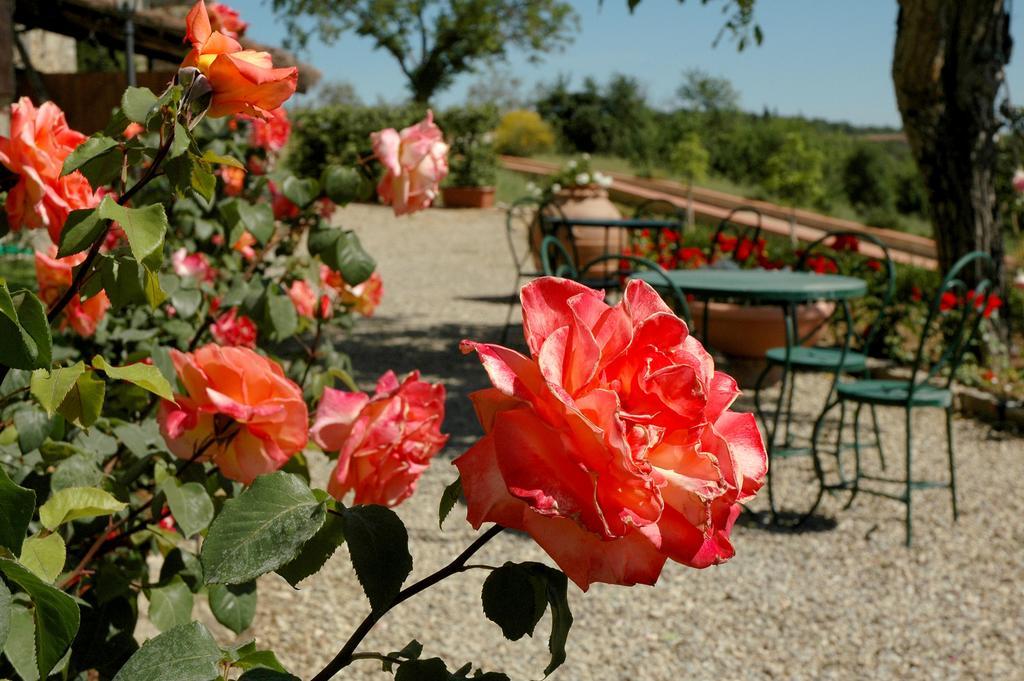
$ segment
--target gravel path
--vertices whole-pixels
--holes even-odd
[[[844,498],[826,499],[818,517],[805,532],[769,531],[747,522],[733,532],[738,555],[728,564],[699,572],[669,562],[657,588],[596,586],[584,595],[570,585],[575,622],[569,640],[569,660],[552,678],[576,681],[668,681],[679,678],[792,679],[1024,679],[1020,664],[1024,639],[1024,498],[1017,487],[1024,482],[1024,441],[994,433],[983,423],[957,420],[961,520],[953,525],[945,491],[926,491],[915,495],[915,547],[903,548],[902,505],[864,495],[843,512]],[[465,394],[486,385],[478,362],[457,352],[460,338],[498,339],[513,276],[504,243],[503,212],[433,210],[398,220],[382,208],[354,206],[339,215],[377,258],[387,288],[379,312],[340,344],[353,358],[361,385],[368,387],[388,367],[402,373],[416,368],[447,385],[451,446],[426,473],[416,494],[397,510],[410,529],[416,578],[435,570],[471,542],[475,535],[457,506],[443,533],[437,529],[436,508],[442,488],[457,475],[448,462],[479,434]],[[478,596],[484,575],[473,571],[453,578],[393,611],[369,636],[363,650],[394,651],[418,635],[428,656],[440,656],[456,666],[469,661],[520,680],[541,678],[546,661],[547,618],[540,623],[537,637],[510,644],[482,614]],[[274,575],[263,580],[254,635],[303,678],[310,678],[333,654],[369,609],[342,548],[321,573],[294,590]],[[918,445],[915,471],[942,480],[945,463],[941,414],[922,413],[915,425]],[[546,559],[527,539],[505,533],[479,553],[482,563]],[[806,461],[791,460],[776,466],[781,498],[796,504],[806,498],[811,473]],[[802,429],[824,397],[825,383],[808,377],[800,385],[796,407]],[[882,411],[890,471],[899,474],[902,414]],[[373,662],[360,661],[339,678],[388,679]]]

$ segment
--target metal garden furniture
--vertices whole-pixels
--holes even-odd
[[[912,491],[933,488],[949,488],[954,522],[958,517],[956,490],[952,384],[965,353],[973,343],[984,314],[985,300],[994,287],[990,278],[996,265],[988,254],[974,251],[958,260],[946,275],[934,297],[923,328],[909,379],[902,380],[880,380],[868,379],[837,383],[835,398],[824,410],[815,425],[812,440],[812,451],[821,486],[816,506],[825,490],[850,490],[849,507],[860,491],[902,502],[906,506],[905,525],[905,542],[908,547],[912,541]],[[905,413],[905,479],[870,475],[863,473],[859,437],[859,416],[863,405],[902,408]],[[821,427],[829,411],[848,402],[854,403],[854,436],[855,476],[852,481],[826,486],[817,447]],[[918,408],[936,408],[945,410],[949,481],[927,481],[915,479],[912,467],[914,447],[911,414]],[[901,493],[861,486],[864,481],[903,488]],[[962,274],[972,268],[977,282],[971,296]],[[960,303],[950,310],[943,302],[944,295],[954,297]]]
[[[546,236],[542,242],[541,251],[543,267],[546,275],[564,277],[594,288],[611,289],[620,292],[629,278],[641,273],[649,276],[651,281],[658,282],[655,288],[668,292],[675,310],[688,324],[690,320],[689,309],[684,295],[672,281],[670,273],[653,261],[637,256],[617,254],[605,254],[581,266],[577,265],[563,243],[555,236]],[[615,278],[610,278],[606,275],[595,277],[588,273],[592,268],[609,261],[617,261],[618,269]]]
[[[831,301],[839,303],[848,314],[848,301],[861,297],[867,292],[867,283],[861,279],[847,276],[776,270],[745,270],[704,268],[692,270],[673,270],[667,272],[669,279],[680,291],[706,301],[714,299],[737,301],[765,305],[777,305],[782,309],[786,338],[782,367],[781,391],[785,393],[790,374],[790,350],[795,347],[797,338],[796,311],[797,306],[818,301]],[[766,447],[770,459],[780,424],[781,410],[769,421],[764,422],[766,433]],[[774,495],[770,464],[767,482],[769,503],[773,521],[778,518]],[[659,277],[649,272],[641,272],[632,276],[646,281],[656,288],[664,286]],[[703,340],[707,346],[709,305],[705,304],[702,330]],[[822,494],[819,492],[813,511]]]
[[[724,219],[717,226],[708,247],[706,262],[711,263],[715,261],[717,252],[727,253],[736,264],[742,266],[754,255],[754,248],[743,249],[739,246],[745,242],[755,246],[761,237],[763,218],[762,214],[758,209],[751,206],[738,206],[730,211]],[[735,216],[741,213],[751,213],[755,219],[755,225],[745,225],[735,221]],[[732,248],[726,248],[726,244],[731,244]]]
[[[774,369],[789,364],[788,395],[780,390],[774,413],[785,412],[785,423],[782,443],[771,443],[773,457],[782,458],[811,454],[811,446],[795,446],[791,436],[792,410],[797,373],[832,373],[833,379],[824,404],[831,402],[841,374],[858,374],[867,379],[867,351],[884,327],[895,288],[895,267],[888,249],[884,243],[872,235],[851,231],[834,231],[813,242],[803,251],[794,268],[800,272],[819,268],[866,280],[873,296],[862,298],[856,314],[852,314],[849,300],[837,305],[832,315],[824,319],[790,347],[778,347],[767,349],[766,364],[755,385],[755,403],[759,418],[767,425],[767,419],[762,408],[762,390],[765,380]],[[822,328],[831,324],[845,332],[844,336],[836,335],[832,345],[826,347],[806,345]],[[885,464],[875,407],[870,407],[875,443],[883,469]],[[846,415],[845,404],[840,411],[835,454],[838,458],[843,447],[842,436]],[[882,258],[870,258],[855,250],[861,241],[872,244]]]

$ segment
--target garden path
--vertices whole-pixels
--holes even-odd
[[[1024,550],[1024,440],[996,433],[982,423],[958,419],[955,430],[960,446],[961,521],[953,525],[944,491],[923,492],[915,497],[915,547],[903,548],[902,505],[861,496],[850,510],[841,511],[842,499],[825,499],[822,519],[803,533],[773,532],[743,523],[734,532],[737,556],[725,565],[699,572],[669,563],[657,588],[595,585],[587,595],[570,586],[575,621],[568,644],[569,660],[552,678],[575,681],[670,681],[678,678],[795,679],[944,679],[1013,678],[1020,673],[1019,652],[1024,643]],[[380,207],[354,206],[338,213],[339,222],[356,230],[377,261],[385,283],[384,301],[372,319],[359,321],[353,335],[338,342],[353,357],[358,382],[366,389],[389,367],[401,373],[417,368],[448,386],[450,446],[426,473],[416,494],[397,510],[409,527],[415,578],[430,573],[468,545],[476,534],[464,521],[464,507],[456,506],[443,532],[438,532],[436,510],[442,488],[457,476],[449,462],[479,434],[465,395],[487,384],[477,359],[458,354],[461,338],[498,339],[512,280],[501,211],[428,211],[399,220]],[[456,576],[394,610],[370,635],[363,650],[395,651],[417,636],[425,645],[425,656],[440,656],[456,667],[468,661],[519,680],[540,678],[546,662],[546,616],[534,638],[508,643],[481,612],[479,593],[484,573],[475,571]],[[275,651],[293,672],[307,679],[331,657],[368,609],[343,547],[320,573],[292,591],[278,576],[265,577],[252,636]],[[941,479],[945,467],[940,414],[922,414],[916,426],[921,473]],[[546,559],[528,539],[505,532],[478,554],[482,563]],[[796,460],[777,467],[783,499],[805,495],[810,467]],[[797,395],[798,422],[804,427],[824,396],[825,384],[806,378]],[[891,469],[902,439],[901,414],[882,412]],[[342,679],[384,679],[376,662],[358,661]]]

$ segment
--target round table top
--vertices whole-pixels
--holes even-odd
[[[776,270],[735,270],[705,268],[688,270],[672,270],[667,273],[672,282],[684,292],[707,298],[732,298],[765,303],[781,303],[808,302],[820,300],[843,300],[861,297],[867,293],[867,283],[856,277]],[[664,287],[664,280],[658,272],[647,271],[634,273],[631,278],[641,279],[656,288]]]

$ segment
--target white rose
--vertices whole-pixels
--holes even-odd
[[[591,181],[591,176],[587,173],[578,173],[575,178],[576,184],[581,185],[588,185]]]
[[[556,183],[555,183],[551,185],[551,191],[555,193],[560,192],[562,188],[560,184]]]

